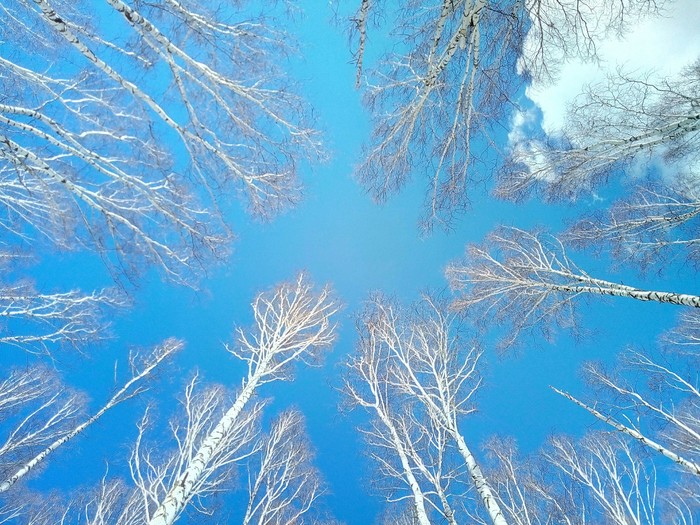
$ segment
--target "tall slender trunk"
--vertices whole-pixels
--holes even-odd
[[[388,416],[380,410],[377,410],[379,416],[383,423],[390,431],[395,449],[398,454],[413,496],[414,504],[418,521],[420,525],[431,525],[425,508],[425,497],[414,475],[402,442],[395,427]]]
[[[126,382],[99,411],[61,438],[53,442],[44,450],[23,465],[11,476],[0,484],[0,493],[4,492],[11,488],[14,484],[28,473],[37,465],[62,445],[75,437],[100,418],[109,410],[115,406],[135,395],[134,393],[128,393],[132,386],[148,375],[165,359],[174,352],[180,349],[184,344],[180,342],[174,341],[163,343],[164,350],[158,353],[155,358],[146,365],[143,370]]]
[[[479,466],[461,434],[456,429],[450,429],[451,432],[458,445],[458,449],[463,458],[468,469],[469,473],[494,525],[508,525],[498,503]]]
[[[644,290],[605,281],[596,280],[596,284],[591,286],[571,285],[548,285],[551,289],[573,294],[582,293],[589,293],[633,298],[642,301],[654,301],[700,308],[700,296],[670,292]]]
[[[188,465],[186,469],[173,484],[169,491],[158,507],[149,521],[149,525],[172,525],[192,496],[194,487],[201,477],[204,470],[211,459],[219,444],[233,426],[245,406],[255,391],[261,376],[259,372],[253,375],[237,397],[234,403],[207,437],[202,442],[196,455]]]
[[[603,414],[575,398],[566,392],[561,391],[551,386],[554,391],[570,400],[586,410],[597,418],[621,432],[630,436],[649,448],[660,453],[692,473],[696,475],[700,475],[700,465],[688,460],[666,448],[662,445],[648,438],[635,429],[626,426],[618,422],[611,417]]]

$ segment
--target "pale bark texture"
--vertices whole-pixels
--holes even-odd
[[[149,520],[150,525],[172,524],[183,511],[188,502],[197,495],[197,489],[212,473],[209,469],[212,460],[221,450],[245,407],[260,386],[278,380],[289,379],[294,362],[314,363],[321,352],[333,343],[335,328],[330,318],[339,308],[327,287],[317,292],[304,276],[300,275],[296,280],[281,284],[269,292],[259,294],[253,302],[255,322],[253,329],[246,331],[238,329],[238,342],[227,350],[247,364],[248,373],[233,403],[209,432],[196,446],[180,474],[173,479],[166,495],[162,498]]]
[[[584,368],[587,378],[596,388],[596,399],[592,402],[584,402],[565,392],[555,390],[619,432],[637,441],[649,449],[666,457],[691,474],[700,476],[700,393],[694,368],[695,358],[688,363],[679,363],[676,358],[674,367],[660,359],[656,360],[641,352],[630,350],[623,354],[618,370],[611,372],[594,363],[588,363]]]
[[[513,346],[523,331],[539,331],[545,338],[551,339],[555,327],[564,327],[576,333],[577,325],[576,301],[582,296],[597,295],[623,297],[644,301],[652,301],[696,308],[700,307],[700,296],[671,292],[647,290],[592,277],[569,258],[561,241],[552,235],[526,231],[510,227],[502,227],[490,234],[484,246],[472,245],[467,247],[467,255],[463,260],[449,265],[446,274],[452,288],[459,295],[452,304],[456,310],[468,312],[483,323],[505,323],[511,328],[501,343],[503,347]]]
[[[405,0],[393,5],[380,1],[362,1],[351,19],[354,29],[352,40],[360,85],[362,71],[368,71],[365,86],[365,102],[372,114],[373,131],[356,174],[374,200],[383,201],[403,188],[413,173],[426,173],[426,194],[421,225],[427,230],[436,226],[451,227],[456,214],[468,207],[470,187],[484,178],[483,170],[493,169],[499,149],[492,137],[507,113],[515,108],[515,96],[525,77],[550,78],[556,76],[558,64],[570,57],[596,58],[596,42],[610,34],[619,32],[642,15],[656,12],[656,1],[625,0],[604,6],[569,0],[552,1],[546,0],[435,0],[431,1]],[[368,19],[396,21],[388,27],[391,49],[375,67],[367,66],[364,55],[371,38],[368,34]]]
[[[0,440],[0,487],[9,488],[14,481],[12,478],[16,471],[33,458],[37,450],[41,450],[69,434],[84,410],[85,400],[76,392],[66,387],[54,372],[44,367],[34,367],[28,370],[14,370],[0,384],[0,415],[2,436]]]
[[[158,267],[167,278],[187,284],[226,252],[232,236],[220,210],[226,206],[224,195],[237,194],[255,217],[270,218],[299,200],[298,163],[321,155],[317,134],[309,125],[309,111],[277,64],[288,55],[290,38],[264,20],[252,18],[243,6],[218,7],[214,2],[171,1],[158,3],[113,1],[100,11],[88,1],[77,4],[60,0],[15,0],[0,7],[0,38],[12,49],[21,49],[27,53],[9,52],[0,59],[0,90],[8,94],[0,105],[0,228],[19,238],[40,238],[67,248],[87,246],[100,252],[116,279],[134,279],[148,264]]]
[[[187,384],[179,403],[179,411],[169,424],[173,439],[174,449],[168,451],[168,445],[148,438],[148,429],[154,426],[150,412],[146,412],[138,425],[139,432],[130,459],[131,476],[139,505],[135,511],[141,523],[149,522],[175,483],[184,476],[200,448],[216,428],[222,418],[236,398],[219,385],[203,387],[199,376],[195,375]],[[199,477],[191,486],[194,510],[207,515],[212,514],[209,505],[210,500],[229,488],[241,462],[246,461],[258,451],[260,431],[259,419],[264,403],[256,402],[238,414],[235,421],[217,443]]]
[[[410,500],[410,507],[416,523],[423,525],[430,525],[430,520],[428,516],[425,490],[418,481],[419,469],[411,463],[407,449],[409,445],[402,438],[397,427],[397,417],[393,405],[391,392],[388,387],[386,366],[389,358],[386,350],[379,345],[374,344],[372,333],[360,333],[360,342],[357,354],[348,364],[351,373],[345,384],[345,389],[352,403],[362,407],[372,413],[373,419],[370,429],[362,431],[372,450],[370,454],[377,463],[382,476],[399,482],[400,486],[389,492],[388,500]]]
[[[587,411],[600,420],[616,429],[618,431],[629,436],[650,449],[661,454],[688,471],[696,475],[700,475],[700,465],[686,459],[651,439],[646,437],[633,427],[623,425],[610,416],[605,415],[594,408],[587,405],[566,392],[554,388],[553,390],[557,393],[568,399]]]
[[[52,435],[54,439],[39,453],[27,460],[14,467],[13,471],[0,485],[0,493],[9,489],[60,447],[74,438],[98,420],[108,411],[119,404],[143,392],[147,388],[141,383],[144,379],[153,374],[155,369],[165,360],[182,348],[183,342],[171,339],[158,346],[152,353],[145,357],[134,355],[130,356],[131,376],[124,384],[107,402],[101,409],[77,425],[68,427],[63,423],[61,433]],[[64,412],[71,410],[68,415],[72,414],[73,406],[77,403],[75,399],[71,399],[51,415],[48,421],[53,427],[54,420],[59,421],[67,417]],[[31,430],[22,437],[23,441],[28,438],[35,439],[35,431]],[[11,441],[18,434],[15,430],[11,435]],[[41,438],[46,441],[48,436]],[[27,418],[22,423],[28,423]],[[43,410],[50,407],[42,407]],[[0,450],[0,456],[4,453]],[[47,422],[43,427],[47,427]]]
[[[619,173],[633,174],[640,164],[649,167],[655,160],[686,170],[688,166],[697,166],[700,124],[700,61],[696,61],[674,78],[655,78],[653,74],[641,75],[619,71],[609,77],[606,83],[588,86],[584,94],[576,99],[569,108],[563,137],[550,146],[537,141],[517,144],[501,173],[497,193],[500,197],[518,200],[535,191],[548,200],[576,200],[580,195],[590,194],[610,177]]]

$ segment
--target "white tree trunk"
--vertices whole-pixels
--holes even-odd
[[[633,298],[642,301],[654,301],[700,308],[700,296],[670,292],[666,292],[643,290],[621,285],[616,283],[601,281],[605,285],[585,286],[551,285],[552,289],[574,294],[581,293],[589,293]]]
[[[452,433],[458,445],[458,449],[464,460],[468,469],[469,473],[473,480],[476,488],[485,506],[494,525],[508,525],[503,513],[500,508],[476,460],[466,444],[465,440],[458,431],[452,429]]]
[[[174,352],[182,348],[183,343],[175,340],[169,340],[155,351],[155,357],[147,362],[143,369],[126,382],[99,411],[61,438],[55,441],[35,457],[23,465],[10,477],[0,484],[0,493],[4,492],[11,488],[14,484],[28,473],[37,465],[62,445],[72,439],[104,415],[108,410],[139,393],[139,391],[128,393],[132,386],[148,375],[165,359]]]
[[[413,471],[402,442],[391,419],[379,409],[377,413],[384,424],[390,431],[396,452],[399,456],[404,472],[412,493],[416,514],[416,518],[420,525],[430,525],[425,506],[425,497],[413,473]]]
[[[554,391],[570,400],[586,410],[597,418],[621,432],[630,436],[647,447],[663,455],[695,475],[700,475],[700,465],[688,460],[668,449],[662,445],[646,437],[635,429],[626,426],[614,420],[611,416],[607,416],[592,408],[567,393],[552,387]]]
[[[193,495],[193,489],[222,439],[230,430],[257,387],[261,375],[256,373],[244,387],[231,407],[222,418],[214,429],[201,444],[197,453],[184,472],[174,483],[168,493],[160,504],[149,521],[149,525],[172,525]]]

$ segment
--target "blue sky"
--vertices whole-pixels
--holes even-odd
[[[167,421],[168,405],[196,368],[207,381],[237,386],[244,368],[223,350],[223,344],[231,340],[234,328],[251,323],[250,302],[255,294],[305,269],[316,283],[331,283],[345,307],[339,315],[339,340],[321,368],[298,370],[295,381],[262,388],[260,396],[273,399],[266,416],[296,405],[306,414],[309,434],[317,453],[317,463],[329,485],[327,505],[338,519],[349,525],[370,524],[383,509],[382,495],[370,491],[367,481],[374,472],[355,426],[363,422],[362,414],[339,414],[342,363],[354,349],[354,317],[371,291],[381,290],[405,303],[416,300],[423,290],[447,291],[443,272],[448,263],[463,255],[465,244],[479,241],[499,223],[526,228],[541,224],[558,231],[582,209],[529,202],[519,205],[491,200],[484,188],[475,188],[472,207],[449,234],[438,230],[423,238],[417,226],[425,188],[419,173],[403,192],[381,207],[374,204],[352,176],[369,129],[368,116],[354,87],[355,73],[343,28],[331,24],[332,12],[314,2],[303,2],[306,14],[287,27],[300,41],[300,57],[290,60],[291,71],[315,110],[331,160],[303,168],[304,198],[298,206],[267,224],[253,221],[238,209],[230,212],[235,238],[232,256],[209,274],[198,292],[163,282],[157,273],[150,270],[132,294],[133,307],[114,316],[114,340],[92,350],[86,359],[62,358],[58,365],[68,382],[88,392],[96,409],[111,391],[115,358],[122,362],[129,346],[150,346],[172,335],[184,339],[188,346],[152,391],[142,398],[119,407],[52,460],[44,473],[30,484],[36,488],[62,490],[93,485],[104,473],[108,460],[110,473],[125,476],[129,445],[136,434],[134,425],[146,402],[157,404],[161,423]],[[486,351],[485,385],[478,398],[479,413],[465,421],[464,433],[475,449],[492,434],[513,436],[526,453],[538,449],[549,434],[556,432],[580,434],[594,425],[592,419],[549,390],[549,384],[578,393],[584,391],[578,371],[583,360],[611,360],[625,345],[640,344],[651,348],[662,331],[672,326],[678,309],[665,305],[639,303],[622,299],[605,301],[594,298],[583,306],[584,322],[595,334],[580,343],[560,332],[554,345],[534,340],[514,356],[498,357],[493,349],[496,336],[489,334],[482,340]],[[34,281],[49,288],[106,286],[111,281],[96,257],[81,253],[62,255],[47,251],[32,271]],[[696,278],[684,268],[673,268],[663,276],[637,276],[633,267],[611,270],[607,262],[582,254],[575,259],[593,275],[654,288],[692,292],[697,286]],[[3,365],[34,363],[34,358],[3,351]],[[370,41],[375,58],[385,41],[379,36]],[[618,187],[602,198],[609,199],[620,191]]]

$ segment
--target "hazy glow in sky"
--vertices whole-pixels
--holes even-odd
[[[629,72],[657,71],[659,75],[674,75],[681,69],[697,59],[700,53],[700,32],[696,23],[700,18],[700,3],[696,0],[678,0],[669,5],[665,16],[660,18],[649,18],[634,26],[621,38],[611,38],[601,42],[598,47],[600,63],[585,63],[575,60],[563,65],[556,81],[552,84],[536,83],[527,88],[526,94],[542,111],[542,127],[547,134],[555,133],[562,129],[567,104],[580,94],[584,85],[603,81],[608,73],[614,73],[618,66]],[[608,0],[595,0],[604,3]]]

